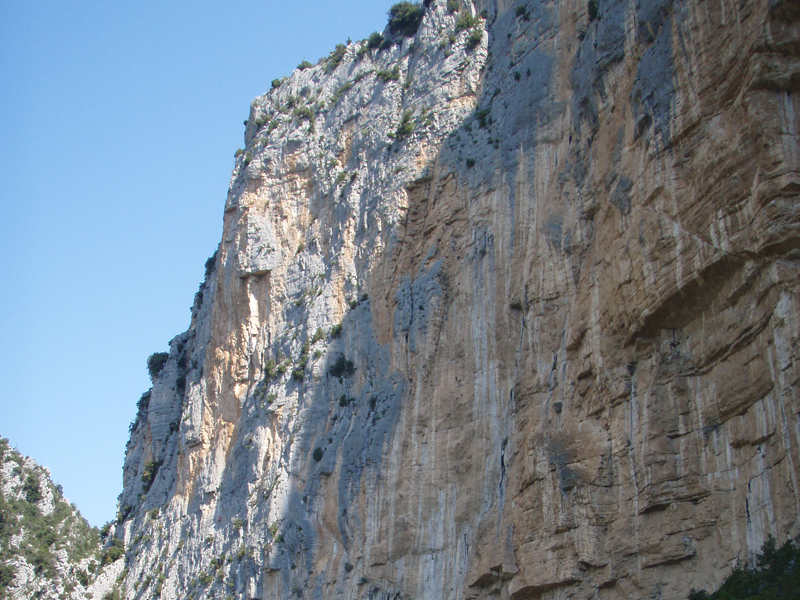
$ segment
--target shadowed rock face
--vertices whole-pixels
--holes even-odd
[[[341,57],[292,74],[278,88],[254,100],[225,207],[223,240],[193,309],[192,327],[171,343],[170,355],[137,419],[127,451],[118,535],[126,539],[128,570],[121,587],[129,597],[200,598],[209,592],[219,598],[681,598],[693,587],[710,589],[772,533],[780,540],[800,534],[798,376],[800,226],[797,119],[800,84],[800,13],[790,1],[717,2],[600,0],[591,23],[585,2],[479,2],[465,10],[486,16],[462,32],[442,0],[431,1],[416,36],[381,52],[356,41]]]

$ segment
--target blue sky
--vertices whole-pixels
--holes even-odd
[[[114,517],[128,432],[138,398],[150,385],[145,364],[150,353],[166,350],[168,341],[189,326],[190,306],[203,274],[205,262],[219,243],[225,197],[235,150],[243,145],[243,126],[252,98],[268,90],[272,79],[289,74],[303,60],[314,62],[349,37],[359,39],[384,28],[392,1],[284,2],[32,2],[0,2],[0,330],[0,436],[51,470],[52,477],[94,526]]]

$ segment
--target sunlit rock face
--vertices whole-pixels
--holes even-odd
[[[299,70],[253,102],[224,208],[224,234],[194,305],[191,329],[172,340],[169,358],[140,409],[127,451],[117,534],[128,549],[119,589],[126,598],[620,598],[683,598],[692,587],[710,589],[772,533],[779,541],[800,534],[798,379],[800,219],[798,161],[800,10],[790,1],[720,1],[476,2],[451,13],[445,0],[432,0],[416,34],[383,49],[355,41],[314,66]]]

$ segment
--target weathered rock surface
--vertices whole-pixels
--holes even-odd
[[[299,70],[253,104],[225,206],[223,239],[194,306],[191,329],[171,342],[170,357],[138,415],[127,452],[117,534],[126,541],[126,570],[120,589],[127,598],[683,598],[691,587],[710,589],[772,533],[780,540],[800,534],[798,356],[800,344],[798,102],[800,87],[800,12],[791,1],[599,0],[595,17],[584,2],[477,2],[462,9],[484,17],[463,31],[442,0],[432,0],[416,36],[381,52],[357,41],[315,67]]]

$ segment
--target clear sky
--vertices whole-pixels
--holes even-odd
[[[203,276],[205,262],[220,241],[224,203],[235,150],[243,145],[243,126],[252,98],[268,90],[272,79],[289,74],[303,60],[316,61],[348,38],[359,39],[385,27],[391,0],[186,2],[31,1],[0,4],[0,436],[51,470],[52,477],[94,526],[113,519],[121,486],[124,451],[137,399],[150,385],[145,364],[148,354],[166,350],[169,339],[188,328],[192,301]]]

